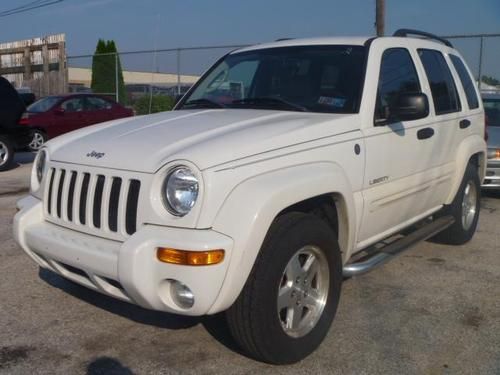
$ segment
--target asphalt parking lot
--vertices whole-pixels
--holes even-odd
[[[0,373],[17,374],[171,374],[182,373],[205,374],[333,374],[500,374],[500,193],[487,193],[482,202],[482,211],[477,234],[469,244],[459,247],[445,246],[427,242],[419,245],[396,260],[366,275],[344,282],[338,314],[324,343],[313,355],[296,365],[277,367],[256,362],[238,353],[219,317],[203,318],[187,318],[149,311],[106,297],[65,280],[51,272],[39,269],[14,242],[11,232],[16,200],[27,193],[32,155],[26,153],[17,155],[18,167],[0,174]]]

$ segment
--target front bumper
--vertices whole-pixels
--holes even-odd
[[[500,189],[500,162],[490,162],[487,164],[487,168],[485,177],[483,181],[482,188],[485,189]]]
[[[136,304],[145,308],[186,315],[203,315],[207,313],[216,300],[225,278],[233,246],[232,239],[220,233],[210,230],[183,229],[150,225],[144,225],[133,235],[124,242],[116,241],[95,236],[68,229],[44,220],[42,202],[35,197],[29,196],[17,202],[19,211],[14,218],[14,238],[28,255],[39,265],[75,282],[110,296]],[[180,249],[203,251],[213,249],[225,249],[225,257],[222,263],[208,266],[185,266],[162,263],[156,259],[156,247],[168,247]],[[188,286],[193,292],[195,299],[193,307],[184,309],[176,305],[170,294],[170,280],[177,280]]]

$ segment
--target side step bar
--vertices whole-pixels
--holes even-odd
[[[350,277],[360,275],[366,273],[392,259],[403,252],[411,248],[415,245],[437,234],[452,225],[455,221],[452,216],[443,216],[418,229],[403,237],[376,251],[371,255],[359,261],[344,265],[343,272],[344,277]]]

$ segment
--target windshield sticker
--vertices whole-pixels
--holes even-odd
[[[320,104],[338,108],[343,108],[345,104],[346,100],[345,98],[332,97],[320,96],[318,102]]]

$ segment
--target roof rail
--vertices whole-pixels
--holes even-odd
[[[448,40],[440,37],[433,34],[417,30],[409,29],[398,29],[398,30],[394,32],[393,36],[398,37],[406,37],[409,35],[415,35],[424,37],[429,39],[433,39],[438,41],[444,44],[449,47],[453,48],[453,47],[452,43]]]
[[[274,41],[276,42],[283,41],[292,40],[296,38],[287,37],[285,38],[279,38]]]

